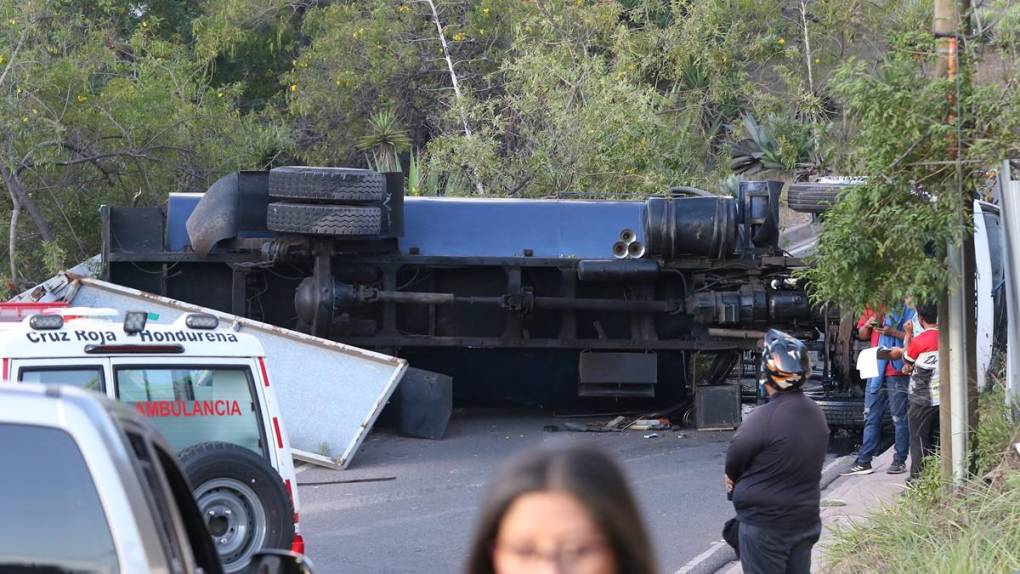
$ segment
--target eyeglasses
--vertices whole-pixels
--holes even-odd
[[[494,556],[513,572],[527,572],[529,568],[533,567],[541,563],[553,564],[558,571],[568,573],[583,572],[591,560],[604,555],[608,549],[606,543],[599,541],[594,541],[588,543],[563,545],[552,551],[541,550],[530,544],[513,544],[496,542],[492,546]]]

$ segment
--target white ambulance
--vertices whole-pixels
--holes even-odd
[[[298,496],[294,465],[262,345],[255,337],[219,327],[216,316],[191,313],[170,324],[151,324],[146,312],[128,312],[121,321],[113,309],[75,308],[52,303],[0,303],[0,308],[0,350],[3,384],[22,382],[72,385],[105,394],[131,407],[155,426],[174,450],[194,489],[194,495],[227,573],[246,570],[255,552],[264,548],[282,548],[304,553],[304,543],[299,530]]]

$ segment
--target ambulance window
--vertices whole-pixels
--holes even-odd
[[[22,367],[19,373],[19,381],[27,383],[54,384],[64,384],[76,386],[85,389],[105,393],[105,383],[101,366],[94,367]]]
[[[241,367],[207,366],[181,366],[167,367],[131,366],[118,367],[114,373],[119,400],[131,406],[155,425],[176,451],[202,442],[229,442],[249,449],[261,455],[265,454],[261,418],[256,401],[249,369]]]
[[[0,572],[71,572],[114,573],[120,571],[117,554],[105,514],[92,476],[74,439],[64,431],[47,427],[0,423],[0,442],[3,451],[4,463],[0,480]]]

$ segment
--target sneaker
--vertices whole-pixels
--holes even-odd
[[[873,473],[873,469],[871,463],[863,463],[857,462],[852,466],[845,472],[840,475],[843,476],[866,475]]]
[[[906,472],[906,467],[904,462],[894,460],[889,466],[887,470],[887,474],[901,474]]]

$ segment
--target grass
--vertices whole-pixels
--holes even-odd
[[[1001,389],[982,395],[979,427],[976,431],[979,444],[975,451],[975,478],[956,488],[943,486],[940,474],[941,462],[936,456],[928,462],[919,483],[890,505],[875,512],[866,522],[837,530],[827,549],[823,571],[833,574],[864,573],[1011,574],[1020,573],[1020,456],[1009,446],[1020,438],[1020,426],[1008,421]]]

